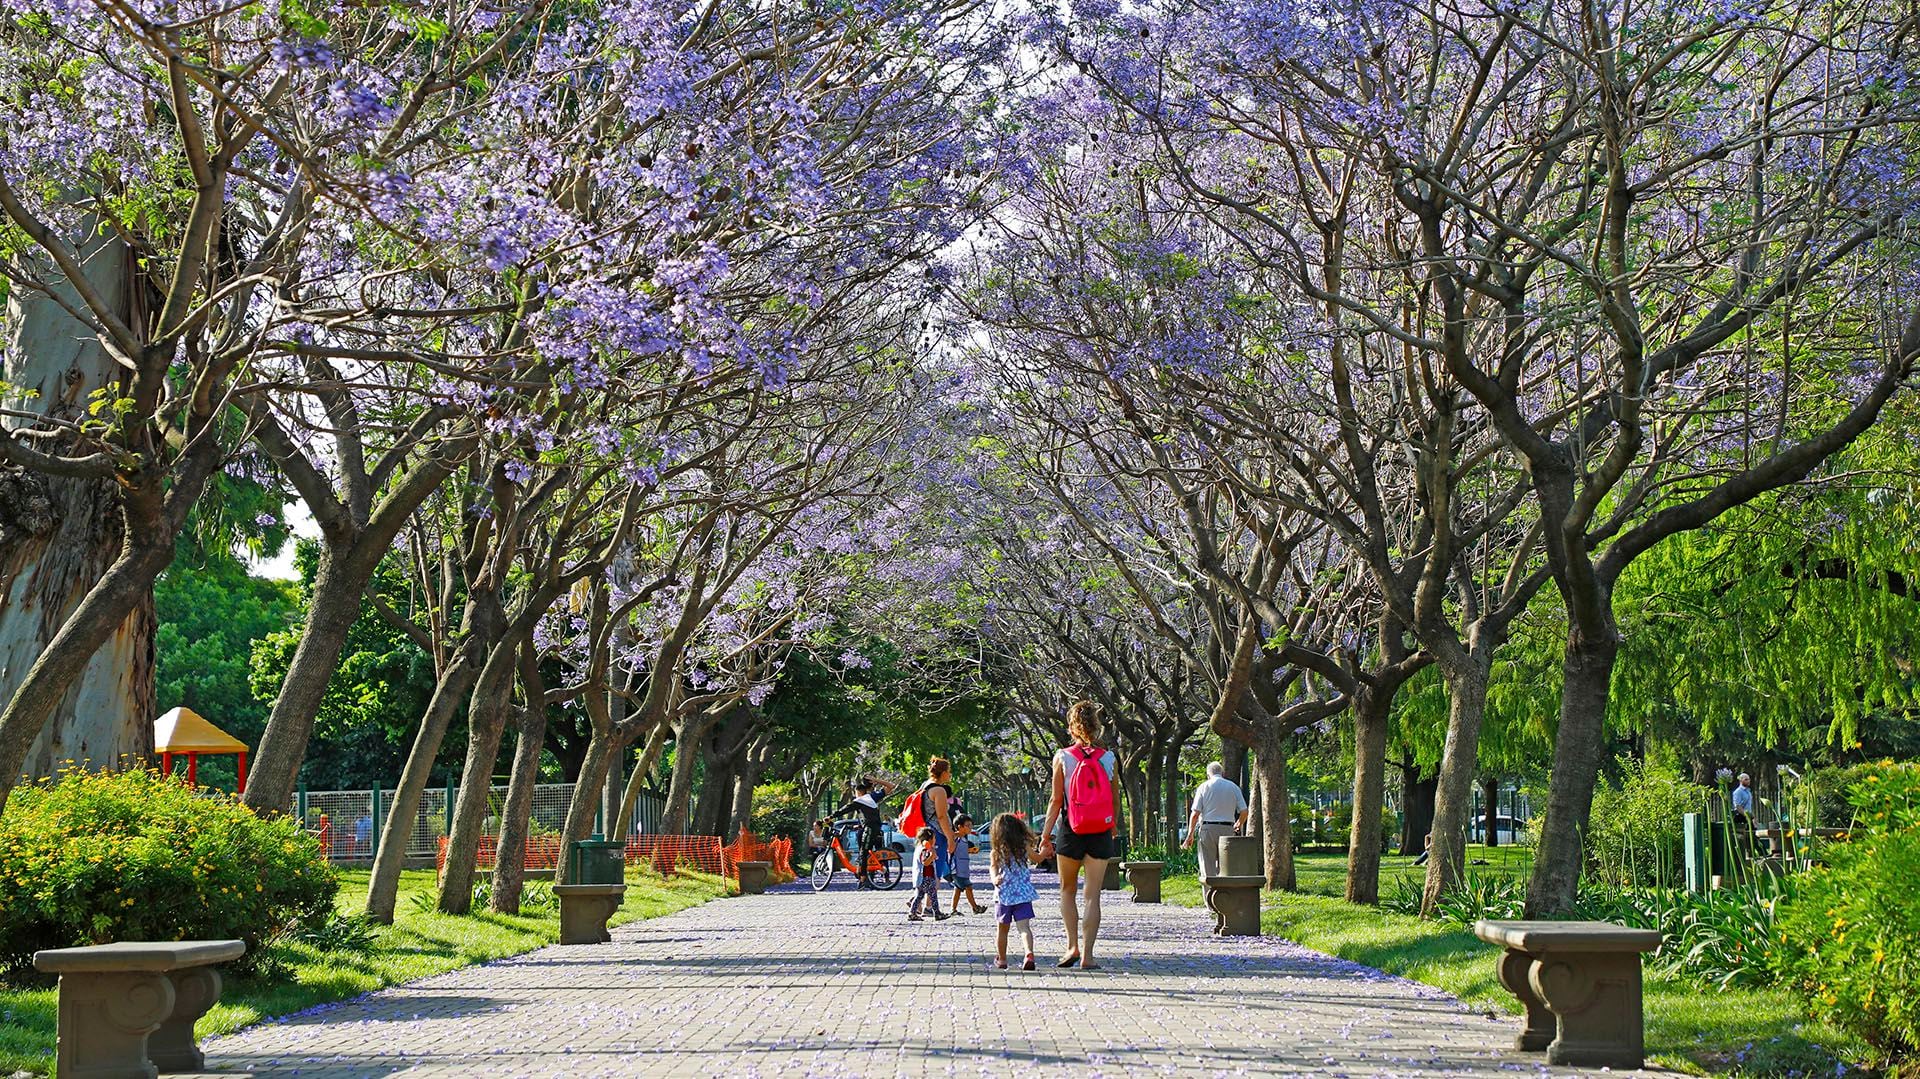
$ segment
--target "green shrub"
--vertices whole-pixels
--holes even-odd
[[[181,782],[147,771],[104,774],[72,771],[56,779],[15,790],[0,821],[0,968],[17,975],[28,969],[35,949],[128,940],[241,939],[249,946],[243,967],[262,961],[266,944],[291,928],[326,926],[338,885],[316,842],[290,818],[262,819],[231,797],[198,795]]]
[[[803,846],[809,811],[807,799],[790,783],[781,782],[761,785],[756,788],[754,796],[751,829],[760,839],[769,840],[778,837],[788,838]]]
[[[1162,873],[1164,877],[1198,874],[1198,860],[1197,851],[1176,847],[1171,850],[1160,844],[1150,844],[1130,849],[1126,860],[1139,861],[1158,861],[1164,863]]]
[[[1764,878],[1759,882],[1696,895],[1682,889],[1625,887],[1583,880],[1571,917],[1658,930],[1663,936],[1662,946],[1649,959],[1650,974],[1711,985],[1723,990],[1736,986],[1773,984],[1781,974],[1775,920],[1783,884]],[[1522,917],[1528,881],[1520,875],[1479,872],[1469,866],[1459,887],[1440,896],[1433,914],[1441,922],[1467,927],[1481,919],[1516,919]],[[1382,910],[1409,915],[1419,915],[1424,881],[1419,878],[1401,878],[1382,898]]]
[[[1590,869],[1594,878],[1606,884],[1668,886],[1680,883],[1684,875],[1682,815],[1704,810],[1708,788],[1692,782],[1671,765],[1638,761],[1622,757],[1619,762],[1621,773],[1618,783],[1602,783],[1595,792],[1586,840]]]
[[[1779,932],[1792,980],[1804,996],[1813,1015],[1856,1033],[1890,1062],[1920,1056],[1920,888],[1914,883],[1920,880],[1920,763],[1886,764],[1859,777],[1849,795],[1862,831],[1850,841],[1825,847],[1830,863],[1801,875],[1795,894],[1783,905]]]
[[[1351,803],[1344,802],[1335,804],[1330,810],[1327,825],[1328,843],[1346,845],[1350,842],[1353,812]],[[1380,825],[1380,842],[1383,850],[1390,846],[1399,833],[1399,817],[1393,810],[1382,807]]]

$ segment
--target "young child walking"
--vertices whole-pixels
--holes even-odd
[[[1033,903],[1038,897],[1030,876],[1034,851],[1033,833],[1026,821],[1011,813],[1001,813],[990,825],[990,872],[996,891],[997,913],[997,952],[995,968],[1007,969],[1007,950],[1010,929],[1017,926],[1027,947],[1022,970],[1035,970],[1035,942],[1031,924],[1034,914]]]
[[[935,920],[944,920],[949,916],[942,911],[938,895],[939,878],[936,867],[935,834],[932,826],[921,827],[917,835],[915,882],[915,892],[910,904],[908,915],[908,921],[924,921],[923,910],[930,907]]]
[[[950,856],[951,880],[954,889],[951,914],[961,914],[961,900],[963,895],[975,914],[985,913],[987,908],[978,903],[971,880],[970,849],[974,823],[970,816],[962,813],[954,823],[956,839],[955,849]]]

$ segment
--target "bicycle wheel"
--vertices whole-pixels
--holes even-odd
[[[829,885],[835,868],[834,862],[837,855],[833,849],[829,848],[816,855],[812,868],[810,881],[812,889],[816,892],[824,891]]]
[[[876,851],[874,857],[878,860],[878,864],[871,876],[874,886],[882,890],[891,890],[898,884],[902,876],[903,864],[899,854],[891,850]]]

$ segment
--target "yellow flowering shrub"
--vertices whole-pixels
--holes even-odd
[[[290,818],[262,819],[232,797],[192,791],[182,782],[146,770],[108,774],[71,771],[52,781],[16,789],[0,819],[0,969],[16,975],[29,969],[34,950],[124,940],[243,939],[250,949],[244,966],[263,957],[263,945],[295,926],[325,922],[339,886],[317,843]]]
[[[1828,864],[1804,874],[1778,919],[1780,945],[1787,952],[1787,969],[1814,1015],[1859,1033],[1889,1064],[1920,1056],[1920,763],[1886,764],[1858,775],[1849,793],[1862,829],[1852,840],[1828,847]]]

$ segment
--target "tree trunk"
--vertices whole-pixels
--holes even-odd
[[[1141,799],[1144,811],[1141,829],[1135,833],[1137,844],[1146,845],[1160,843],[1162,808],[1163,804],[1164,758],[1160,745],[1155,744],[1148,751],[1143,795]]]
[[[511,672],[515,645],[510,641],[495,644],[469,702],[469,739],[442,876],[438,909],[448,914],[465,914],[470,910],[474,877],[491,799],[491,788],[508,710],[507,675]]]
[[[695,713],[684,718],[675,728],[675,755],[660,830],[665,835],[688,834],[693,796],[693,786],[701,753],[700,744],[711,719],[702,713]]]
[[[719,819],[730,804],[732,792],[733,761],[722,758],[715,750],[712,738],[702,740],[700,789],[692,826],[692,834],[720,836],[724,842],[731,838],[724,834],[725,823]]]
[[[547,723],[547,711],[544,701],[529,692],[529,698],[538,701],[519,711],[516,735],[516,747],[511,769],[508,793],[503,809],[489,907],[498,913],[519,914],[524,884],[526,852],[535,790]]]
[[[384,924],[392,924],[396,912],[397,892],[405,854],[405,838],[399,822],[404,821],[410,829],[453,716],[481,670],[478,655],[480,643],[470,639],[456,652],[452,662],[441,676],[429,701],[393,797],[393,811],[385,818],[379,851],[375,854],[365,907],[368,918]]]
[[[1122,768],[1122,783],[1126,802],[1125,817],[1129,842],[1136,846],[1145,842],[1149,832],[1146,813],[1152,800],[1145,793],[1147,778],[1137,758],[1131,766]]]
[[[624,751],[624,746],[618,743],[606,725],[596,723],[574,788],[561,838],[561,855],[555,878],[556,883],[571,883],[571,866],[567,853],[571,843],[588,838],[599,810],[601,794],[614,756]]]
[[[305,624],[252,761],[245,802],[258,813],[285,813],[290,805],[315,718],[350,631],[357,618],[378,559],[353,558],[331,544],[323,542]]]
[[[614,828],[610,834],[622,837],[632,834],[637,802],[654,767],[665,746],[670,729],[663,724],[656,727],[649,736],[626,786]]]
[[[1561,708],[1546,815],[1528,889],[1524,915],[1529,918],[1564,916],[1574,905],[1584,855],[1583,840],[1588,825],[1592,798],[1603,756],[1607,702],[1619,638],[1609,609],[1601,620],[1604,631],[1586,635],[1571,631],[1564,652]]]
[[[1248,772],[1248,748],[1244,743],[1222,737],[1222,760],[1225,776],[1246,791],[1251,788],[1251,777]]]
[[[1497,776],[1482,778],[1481,789],[1483,805],[1483,829],[1485,844],[1490,847],[1497,847],[1499,843],[1497,824],[1500,781]]]
[[[1398,763],[1402,773],[1402,827],[1399,853],[1404,856],[1417,855],[1427,848],[1427,835],[1431,831],[1438,786],[1438,776],[1421,777],[1419,764],[1410,757]]]
[[[1167,751],[1163,774],[1164,788],[1163,797],[1164,801],[1163,824],[1165,850],[1170,854],[1179,848],[1180,842],[1179,829],[1183,825],[1185,816],[1183,809],[1185,802],[1178,765],[1180,750],[1180,744],[1176,743]]]
[[[109,480],[44,475],[9,465],[0,467],[0,702],[10,701],[62,626],[123,552],[126,525],[116,484]],[[22,771],[31,776],[53,775],[70,760],[106,768],[151,755],[155,707],[153,679],[155,619],[150,588],[134,591],[131,609],[94,650],[31,739],[20,761],[6,765],[0,800]],[[93,391],[116,387],[122,371],[87,325],[73,318],[55,299],[17,287],[9,292],[7,322],[13,330],[4,350],[6,383],[23,393],[4,401],[6,408],[69,420],[84,418]],[[84,274],[106,301],[125,314],[137,283],[125,246],[110,237],[101,239],[84,256]],[[34,267],[68,303],[84,308],[76,292],[49,266]],[[38,425],[37,419],[9,416],[0,420],[10,430]],[[41,443],[40,448],[64,452],[68,445]],[[90,242],[101,233],[89,231],[80,242]]]
[[[1296,890],[1296,868],[1291,843],[1290,800],[1288,791],[1287,760],[1283,740],[1272,737],[1253,756],[1254,767],[1258,770],[1262,844],[1268,889],[1290,891]]]
[[[1465,860],[1465,833],[1478,763],[1477,754],[1485,704],[1491,654],[1485,651],[1465,655],[1443,669],[1449,693],[1448,727],[1441,759],[1432,830],[1432,841],[1423,896],[1422,913],[1430,915],[1439,897],[1462,883]]]
[[[1379,901],[1379,874],[1382,843],[1381,830],[1386,764],[1385,758],[1392,694],[1363,685],[1356,694],[1353,710],[1355,741],[1351,823],[1345,897],[1349,903],[1372,905]]]
[[[763,742],[752,747],[743,757],[735,782],[726,835],[735,835],[742,829],[752,830],[753,805],[755,789],[767,760],[768,745]]]

